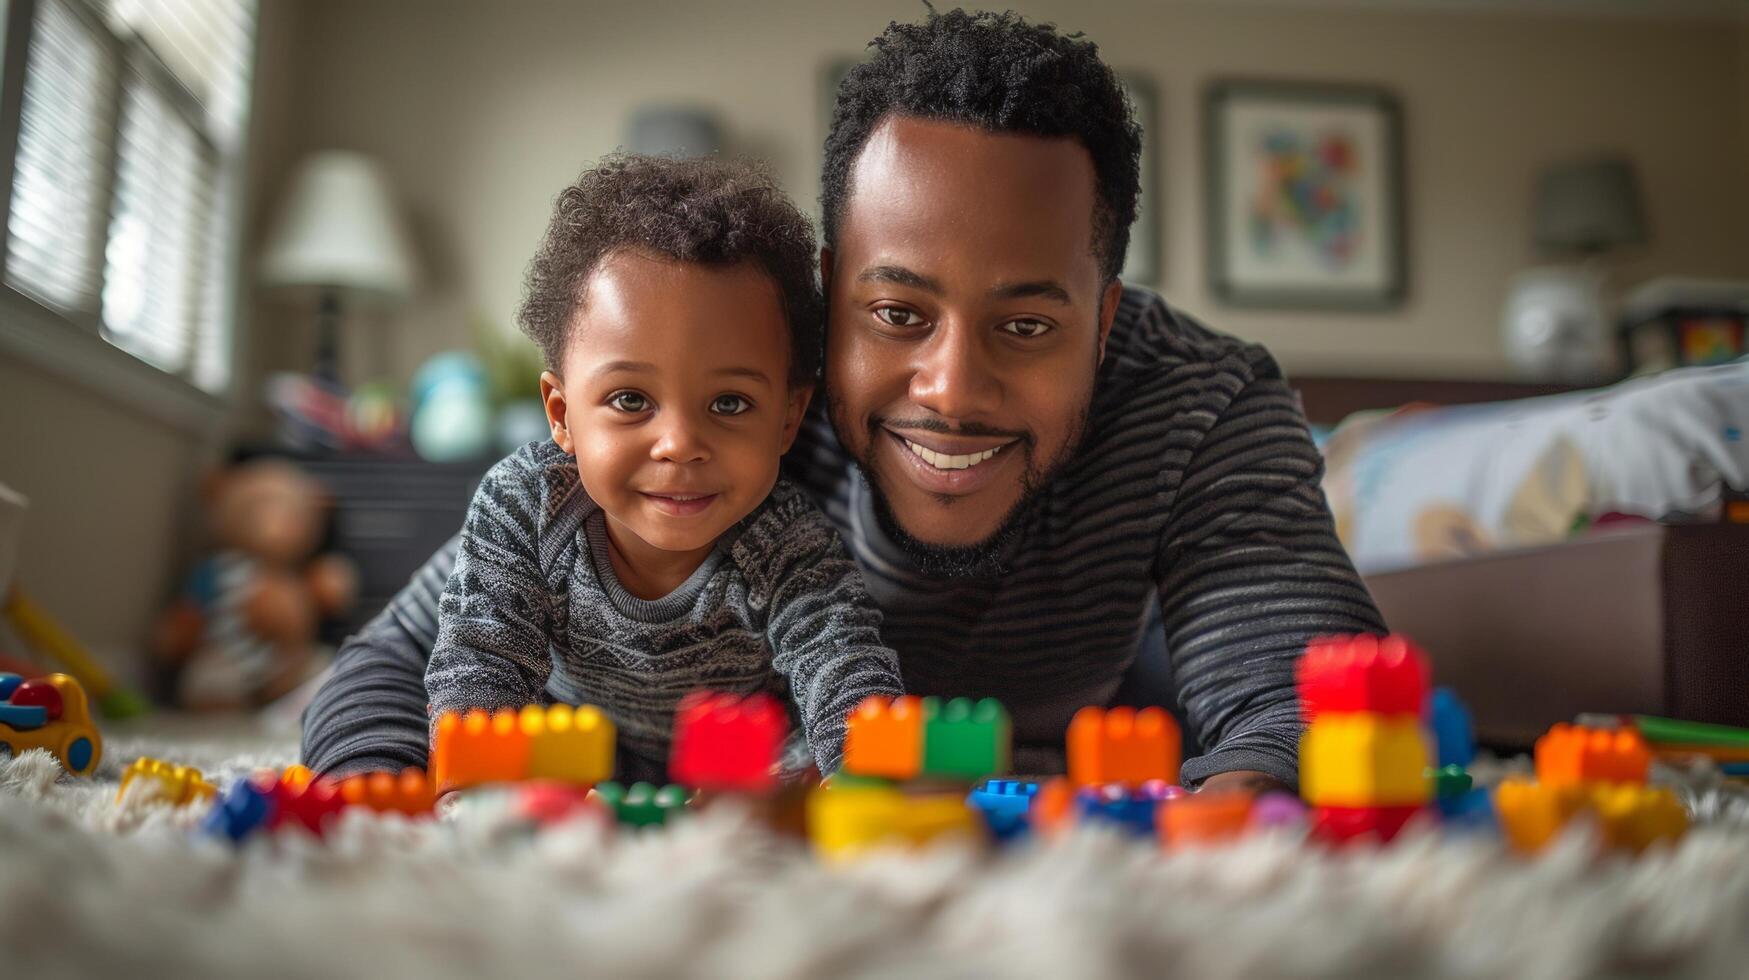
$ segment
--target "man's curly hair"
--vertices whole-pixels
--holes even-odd
[[[1014,12],[937,12],[933,8],[921,24],[893,23],[869,44],[873,55],[850,70],[838,88],[830,130],[825,145],[821,200],[825,243],[834,245],[850,186],[850,170],[870,134],[887,116],[896,114],[967,124],[993,132],[1074,138],[1091,154],[1096,178],[1093,249],[1106,279],[1114,278],[1122,268],[1140,191],[1141,130],[1115,73],[1099,59],[1096,45],[1078,35],[1063,35],[1051,24],[1032,24]]]
[[[716,159],[681,159],[616,153],[588,170],[559,194],[548,229],[528,269],[517,324],[539,346],[548,369],[559,371],[589,279],[600,262],[612,253],[628,249],[682,262],[721,266],[752,261],[774,280],[782,301],[790,334],[792,386],[814,382],[821,359],[822,301],[815,277],[817,256],[812,226],[762,166]]]

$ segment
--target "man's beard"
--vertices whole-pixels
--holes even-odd
[[[932,544],[915,537],[902,526],[875,474],[876,440],[888,438],[878,418],[870,418],[865,451],[855,460],[864,485],[870,491],[874,514],[881,530],[926,577],[949,579],[995,578],[1010,573],[1005,556],[1020,537],[1045,491],[1076,454],[1085,435],[1090,406],[1082,407],[1058,456],[1041,464],[1036,460],[1036,441],[1030,433],[1018,434],[1012,446],[1023,454],[1022,493],[992,534],[973,544],[958,546]],[[843,406],[827,392],[829,416],[841,445],[845,443],[840,427]],[[961,434],[980,434],[974,429],[941,427],[939,431]]]

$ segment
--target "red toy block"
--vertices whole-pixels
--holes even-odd
[[[1153,780],[1176,783],[1179,777],[1181,735],[1175,720],[1162,708],[1150,707],[1139,710],[1127,707],[1103,708],[1090,706],[1080,709],[1072,719],[1067,732],[1069,781],[1079,787],[1119,783],[1132,788]]]
[[[1551,786],[1573,785],[1592,782],[1617,782],[1643,784],[1647,781],[1651,755],[1648,746],[1638,731],[1631,729],[1614,730],[1590,729],[1564,724],[1556,724],[1535,745],[1536,770],[1540,781]]]
[[[267,829],[275,831],[290,823],[302,827],[319,838],[324,837],[326,830],[345,804],[335,783],[325,778],[316,778],[304,785],[297,784],[298,774],[294,773],[292,783],[272,771],[255,776],[253,784],[269,801],[271,814],[266,823]]]
[[[1425,654],[1404,637],[1359,635],[1313,640],[1295,668],[1304,718],[1309,722],[1323,712],[1364,712],[1381,714],[1421,716],[1426,704],[1429,670]]]
[[[505,709],[489,715],[482,709],[473,709],[462,715],[448,711],[439,717],[432,755],[435,782],[439,793],[484,783],[516,781],[525,777],[528,766],[529,742],[527,734],[519,725],[519,711]]]
[[[1424,808],[1416,806],[1383,806],[1351,807],[1319,806],[1312,809],[1310,833],[1314,839],[1337,845],[1357,843],[1370,838],[1381,843],[1390,841],[1399,834],[1406,824]]]
[[[785,710],[770,696],[758,693],[744,696],[711,692],[695,692],[683,698],[677,710],[670,769],[671,780],[696,789],[756,792],[768,792],[777,786],[776,766],[789,728]]]
[[[918,775],[922,766],[925,713],[921,698],[914,696],[891,698],[876,695],[864,699],[849,716],[842,772],[851,775],[909,781]]]

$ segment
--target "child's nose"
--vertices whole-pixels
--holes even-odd
[[[688,419],[681,417],[671,417],[661,428],[651,451],[652,459],[658,461],[688,463],[709,461],[710,451],[707,443],[699,434],[699,429]]]

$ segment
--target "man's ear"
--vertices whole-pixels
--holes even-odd
[[[1123,287],[1121,280],[1114,277],[1105,288],[1102,296],[1100,310],[1100,321],[1097,364],[1103,364],[1107,341],[1115,320],[1115,316],[1121,302]]]
[[[551,371],[543,371],[539,379],[542,402],[553,440],[557,446],[567,453],[574,454],[573,441],[568,426],[566,414],[566,402],[562,387],[562,380]]]
[[[813,384],[791,388],[787,401],[780,453],[787,453],[794,443],[815,389]]]

